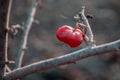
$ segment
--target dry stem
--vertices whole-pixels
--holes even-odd
[[[6,30],[6,36],[5,40],[6,38],[5,43],[5,62],[8,62],[8,32],[9,34],[8,30]],[[6,23],[6,29],[10,29],[9,28],[10,16],[11,8],[12,4],[12,0],[10,0],[9,3],[8,11],[7,15],[7,19],[5,20],[7,20]],[[4,76],[5,76],[8,68],[7,64],[5,64],[4,72]]]
[[[29,14],[30,13],[28,17],[28,19],[25,26],[24,31],[22,36],[23,36],[20,46],[19,53],[18,51],[18,56],[16,61],[16,65],[15,68],[20,68],[22,66],[22,62],[25,51],[27,48],[27,41],[29,32],[31,27],[34,20],[35,12],[36,14],[36,9],[38,4],[38,0],[35,0],[35,3],[34,1],[30,9],[30,10]]]

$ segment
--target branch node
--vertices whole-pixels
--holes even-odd
[[[27,47],[26,47],[21,50],[24,51],[25,51],[29,48]]]
[[[15,64],[15,61],[9,61],[11,60],[7,61],[6,60],[5,64]]]
[[[16,62],[14,61],[3,61],[5,62],[1,62],[0,65],[10,64],[14,64]]]
[[[17,24],[15,25],[11,25],[9,32],[10,32],[13,38],[18,34],[18,30],[23,30],[24,29],[21,25]]]
[[[10,28],[6,27],[8,28],[5,28],[5,33],[10,32]]]
[[[15,64],[15,61],[10,61],[9,59],[8,64]]]

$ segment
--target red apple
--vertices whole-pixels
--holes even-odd
[[[63,25],[65,26],[61,26],[58,30],[57,29],[56,36],[58,39],[59,40],[62,42],[66,43],[67,44],[71,47],[73,48],[77,47],[82,43],[83,39],[83,34],[81,30],[80,29],[76,29],[71,27],[67,25]]]

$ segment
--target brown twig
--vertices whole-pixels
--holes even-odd
[[[12,71],[8,66],[7,64],[6,66],[6,71],[11,72]]]
[[[7,18],[6,21],[7,19],[6,24],[6,37],[5,40],[6,38],[5,43],[5,62],[8,62],[8,35],[9,31],[8,33],[10,19],[11,8],[12,4],[12,0],[10,0],[9,3],[9,5],[7,14]],[[6,74],[6,70],[8,66],[6,65],[8,64],[5,64],[4,73],[4,77]]]

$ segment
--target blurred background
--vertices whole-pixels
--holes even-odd
[[[81,10],[81,6],[85,5],[86,9],[86,14],[88,13],[93,15],[93,19],[89,20],[94,36],[94,38],[96,41],[96,45],[100,45],[114,41],[118,39],[120,39],[120,0],[41,0],[40,5],[39,7],[38,5],[37,11],[35,17],[35,21],[32,26],[29,36],[28,41],[28,48],[25,54],[23,62],[23,66],[39,61],[66,54],[68,54],[74,51],[81,49],[81,45],[77,48],[71,48],[63,43],[57,40],[55,35],[58,28],[63,25],[68,25],[74,27],[75,27],[75,22],[73,18],[73,16],[77,14]],[[78,64],[71,64],[58,67],[55,68],[44,72],[30,75],[22,79],[23,80],[120,80],[120,54],[116,53],[108,53],[110,54],[106,54],[92,57],[81,60],[76,63]],[[33,0],[13,0],[11,15],[11,19],[10,21],[11,25],[13,25],[17,24],[22,25],[26,24],[26,20],[27,20],[30,7],[33,2]],[[9,41],[9,59],[12,60],[16,60],[22,36],[22,29],[21,31],[20,29],[18,34],[13,40],[10,36]],[[15,65],[10,66],[13,68],[14,66]]]

